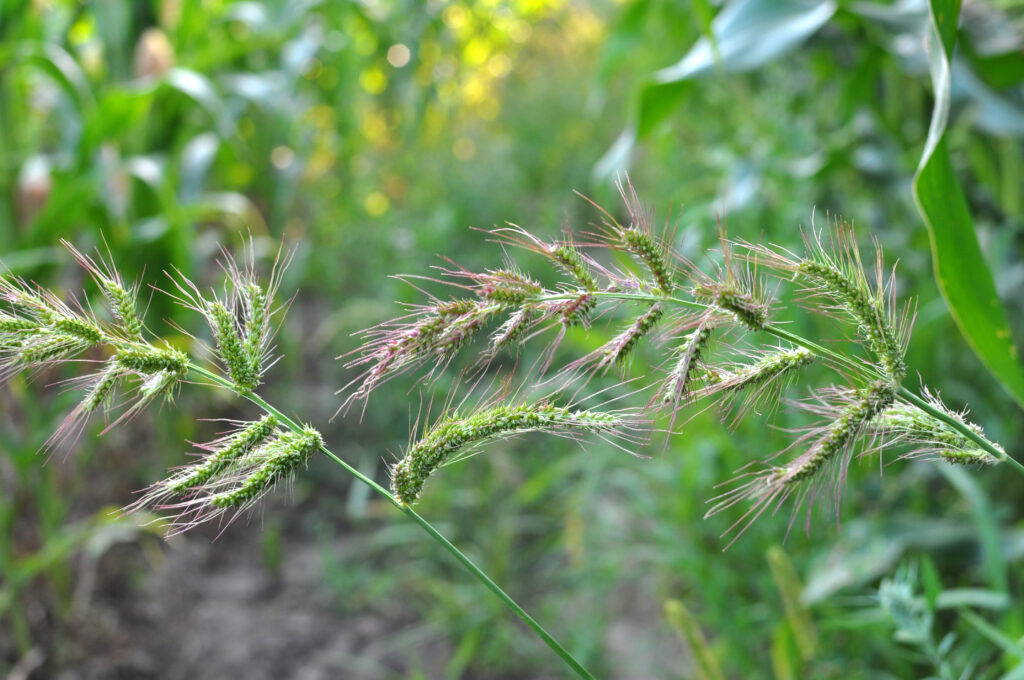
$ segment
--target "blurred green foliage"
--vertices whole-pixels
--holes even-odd
[[[732,12],[734,24],[761,3],[651,0],[592,4],[568,0],[299,2],[0,0],[0,246],[4,263],[17,273],[74,291],[83,283],[56,239],[108,250],[126,275],[159,286],[172,267],[215,285],[217,243],[237,246],[251,233],[266,260],[282,241],[299,249],[283,291],[300,290],[278,340],[284,358],[270,375],[267,398],[316,423],[326,423],[339,402],[332,392],[350,378],[333,358],[356,347],[350,333],[396,315],[397,302],[420,301],[420,292],[388,274],[428,275],[442,254],[468,267],[499,265],[502,251],[470,228],[512,222],[551,236],[567,221],[582,229],[596,215],[573,188],[618,211],[604,155],[623,128],[646,116],[628,158],[633,183],[676,231],[681,252],[693,258],[715,243],[716,217],[736,236],[796,245],[801,225],[843,214],[900,260],[900,292],[921,299],[909,363],[952,404],[971,404],[976,419],[1017,458],[1024,455],[1022,416],[962,341],[933,282],[926,229],[914,206],[911,184],[928,132],[933,97],[920,37],[927,18],[925,3],[785,3],[796,11],[819,8],[813,27],[760,22],[739,48],[714,32]],[[798,525],[780,548],[789,517],[764,518],[724,555],[719,537],[730,518],[703,520],[704,502],[735,469],[784,446],[785,414],[729,432],[712,413],[700,413],[663,448],[654,441],[644,462],[612,449],[531,438],[506,442],[437,476],[420,509],[602,677],[1011,677],[1020,659],[1024,492],[996,471],[956,476],[923,465],[861,466],[852,473],[840,528],[818,522],[807,539]],[[91,605],[74,595],[119,538],[148,547],[147,535],[110,519],[106,509],[156,477],[217,425],[156,412],[98,440],[87,434],[67,460],[42,461],[36,452],[70,404],[65,395],[40,389],[62,375],[5,390],[0,417],[0,673],[40,653],[43,677],[109,647],[80,648]],[[294,503],[272,502],[265,526],[236,524],[228,533],[260,544],[252,568],[283,579],[300,546],[315,546],[318,584],[339,618],[368,614],[383,622],[382,662],[351,660],[350,677],[431,677],[432,660],[419,652],[429,640],[445,677],[556,677],[549,653],[409,526],[330,468],[318,465],[295,485]],[[965,3],[953,67],[952,113],[946,140],[1013,332],[1024,338],[1022,231],[1024,12],[1008,0]],[[376,476],[406,442],[418,405],[446,395],[447,381],[424,387],[409,377],[374,395],[364,414],[338,419],[323,431],[340,455]],[[185,391],[180,413],[236,418],[226,399]],[[665,72],[704,40],[700,74],[667,88]],[[146,320],[156,329],[169,319],[194,332],[193,320],[156,294]],[[593,348],[614,322],[569,335],[561,350],[573,356]],[[161,578],[147,547],[129,561],[138,583]],[[167,634],[168,618],[142,629],[135,645]],[[795,326],[829,332],[816,318],[799,314]],[[132,597],[155,597],[139,584]]]

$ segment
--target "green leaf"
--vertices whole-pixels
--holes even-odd
[[[1019,404],[1024,408],[1024,371],[989,269],[983,257],[966,200],[951,163],[945,137],[949,113],[951,82],[950,58],[954,43],[959,4],[958,0],[930,0],[931,20],[928,48],[935,102],[928,138],[914,182],[914,194],[920,212],[929,230],[936,281],[962,333],[976,354]]]
[[[640,87],[627,128],[596,165],[594,172],[597,177],[606,179],[627,168],[633,146],[679,108],[690,88],[689,80],[711,74],[717,69],[726,72],[742,72],[758,68],[800,45],[829,20],[838,8],[835,0],[731,0],[710,23],[711,37],[701,37],[680,61],[655,73]]]

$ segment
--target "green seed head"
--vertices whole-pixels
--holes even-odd
[[[644,263],[653,276],[658,288],[662,294],[667,296],[671,294],[674,288],[673,274],[667,263],[667,258],[664,248],[652,238],[650,234],[639,228],[634,227],[620,231],[620,235],[622,243],[626,250]]]
[[[244,343],[243,339],[239,336],[233,316],[219,299],[208,304],[208,316],[217,346],[220,359],[227,370],[237,391],[241,393],[250,392],[259,385],[259,375],[254,370]]]
[[[586,290],[592,292],[598,290],[598,284],[580,253],[573,247],[564,244],[554,246],[550,251],[550,255],[556,265]]]
[[[201,462],[188,468],[184,473],[169,480],[168,484],[172,491],[179,494],[206,483],[215,477],[230,469],[233,464],[269,439],[277,427],[277,419],[272,415],[267,415],[223,440],[218,448]]]
[[[211,505],[218,508],[242,508],[256,501],[277,483],[294,472],[308,461],[323,445],[322,437],[314,428],[306,427],[301,433],[289,432],[284,433],[258,450],[262,461],[241,483],[236,489],[216,494],[210,498]]]
[[[458,451],[493,438],[536,430],[549,431],[610,431],[622,424],[622,419],[613,414],[583,410],[574,411],[545,402],[515,405],[503,404],[461,418],[454,414],[440,421],[406,452],[406,456],[392,467],[392,488],[398,500],[407,506],[415,503],[426,480],[442,464]]]
[[[121,350],[114,359],[122,368],[146,375],[162,372],[172,373],[180,378],[187,374],[189,363],[187,355],[180,351],[172,348],[159,348],[148,347]]]

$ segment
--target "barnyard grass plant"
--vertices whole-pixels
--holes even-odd
[[[840,221],[806,231],[803,254],[722,236],[704,267],[682,258],[673,247],[673,235],[653,230],[653,217],[628,183],[620,185],[627,223],[603,210],[597,228],[551,240],[512,224],[485,232],[505,253],[502,263],[476,273],[449,262],[428,283],[443,283],[450,294],[433,295],[396,318],[364,331],[359,347],[342,356],[354,377],[340,392],[339,416],[363,409],[373,393],[402,372],[419,371],[421,380],[437,378],[461,353],[476,352],[460,371],[442,413],[415,425],[409,445],[390,466],[390,490],[360,472],[325,446],[321,433],[265,401],[257,392],[275,360],[273,338],[287,305],[278,299],[281,275],[290,258],[280,251],[267,277],[260,277],[251,246],[240,259],[223,250],[224,287],[206,291],[175,270],[155,289],[203,317],[208,331],[183,347],[154,336],[146,326],[137,283],[127,283],[108,258],[87,255],[64,243],[98,288],[105,306],[94,310],[84,297],[69,301],[14,276],[0,276],[0,380],[70,362],[87,370],[67,384],[81,390],[81,400],[43,448],[49,450],[72,443],[95,413],[105,416],[108,428],[125,423],[153,402],[171,402],[184,384],[226,389],[259,408],[258,418],[232,423],[215,441],[195,446],[198,454],[143,491],[125,510],[152,509],[169,517],[168,533],[175,534],[212,520],[223,528],[304,469],[315,455],[324,455],[376,491],[422,528],[522,620],[580,677],[592,678],[584,666],[490,578],[413,509],[434,475],[483,451],[494,440],[536,432],[579,439],[600,438],[639,456],[658,426],[672,436],[690,409],[716,408],[731,426],[750,417],[770,417],[780,403],[818,418],[779,453],[749,461],[711,502],[707,515],[729,514],[729,544],[758,518],[790,506],[790,526],[802,510],[808,532],[817,500],[838,518],[848,468],[854,458],[885,455],[959,465],[1006,465],[1023,474],[1024,467],[929,388],[914,392],[902,385],[910,370],[905,360],[914,314],[914,301],[897,301],[894,270],[886,270],[877,243],[867,269],[852,228]],[[782,286],[794,286],[803,305],[848,327],[847,341],[829,345],[789,332],[777,294]],[[594,351],[554,366],[560,344],[570,327],[587,329],[602,316],[619,329]],[[806,387],[803,400],[790,394],[813,362],[832,368],[835,384]],[[648,342],[663,354],[655,369],[627,377],[638,347]],[[543,347],[536,362],[494,361],[528,343]],[[512,255],[522,249],[549,262],[550,272],[532,272]],[[615,372],[612,388],[591,389],[591,377]],[[539,282],[553,272],[561,278],[553,287]]]

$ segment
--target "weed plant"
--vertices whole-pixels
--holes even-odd
[[[479,360],[460,373],[441,409],[422,407],[408,447],[391,467],[391,490],[382,487],[327,448],[319,432],[265,401],[257,392],[276,359],[272,338],[286,306],[277,299],[282,273],[290,257],[281,252],[267,278],[259,276],[251,251],[239,260],[223,250],[224,288],[205,292],[179,271],[170,271],[158,291],[205,319],[210,334],[187,351],[149,332],[138,303],[140,285],[126,282],[108,257],[86,255],[65,243],[105,297],[105,307],[95,310],[85,297],[64,301],[51,291],[10,275],[0,280],[0,377],[45,371],[72,361],[86,370],[66,384],[83,397],[43,448],[50,451],[72,444],[93,414],[102,413],[111,427],[124,424],[153,402],[171,402],[184,384],[229,389],[263,411],[258,419],[233,423],[219,439],[197,446],[199,455],[147,489],[127,510],[152,508],[168,517],[169,534],[212,521],[224,528],[304,468],[315,454],[324,455],[373,488],[424,529],[507,606],[518,615],[582,678],[593,677],[574,657],[479,568],[412,509],[435,474],[480,452],[491,441],[531,431],[583,440],[597,436],[641,457],[651,436],[676,435],[696,408],[716,408],[726,424],[772,415],[780,401],[813,417],[784,450],[742,467],[711,502],[708,514],[728,513],[735,520],[726,532],[727,548],[760,516],[788,507],[793,523],[801,514],[808,532],[818,503],[838,519],[848,468],[854,458],[885,455],[973,466],[1006,464],[1023,474],[1024,468],[960,412],[944,405],[935,389],[909,390],[903,384],[911,370],[904,360],[914,318],[914,302],[897,300],[895,280],[877,245],[867,267],[852,229],[840,221],[806,231],[804,253],[721,236],[719,249],[697,264],[677,255],[672,233],[655,233],[653,218],[628,183],[619,186],[629,219],[624,225],[604,210],[601,225],[549,242],[514,224],[484,233],[505,251],[504,264],[477,273],[449,263],[421,286],[441,282],[452,294],[433,295],[400,317],[363,332],[361,345],[343,357],[357,375],[341,391],[340,416],[364,411],[373,393],[402,371],[419,371],[425,381],[442,374],[456,355],[476,349]],[[830,346],[787,330],[780,287],[794,286],[798,302],[848,330],[844,341]],[[619,332],[592,352],[556,366],[557,349],[571,327],[586,327],[601,316],[624,319]],[[810,363],[822,363],[835,373],[835,384],[810,389],[802,400],[785,396]],[[627,377],[634,349],[649,341],[664,350],[653,379]],[[517,253],[524,250],[549,263],[560,275],[560,283],[548,287]],[[528,342],[545,342],[545,350],[533,365],[502,361]],[[606,389],[590,388],[591,377],[608,372],[620,377]]]

